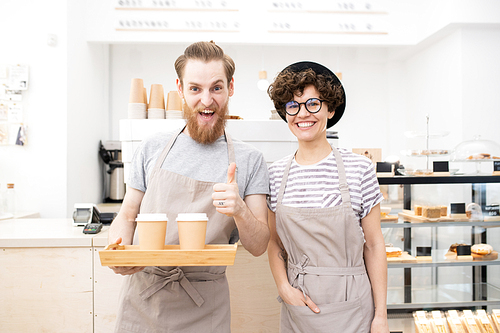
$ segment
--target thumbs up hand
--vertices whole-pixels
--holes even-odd
[[[228,168],[227,175],[227,183],[221,183],[215,184],[213,188],[214,192],[212,196],[213,204],[218,212],[226,215],[231,217],[238,214],[238,213],[243,207],[245,205],[239,194],[238,186],[236,180],[236,163],[231,163]]]
[[[235,180],[236,174],[236,162],[235,164],[234,162],[229,165],[227,173],[227,184],[236,184],[236,178]]]

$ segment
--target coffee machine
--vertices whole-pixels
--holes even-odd
[[[102,160],[108,167],[104,166],[103,171],[103,176],[104,190],[103,201],[106,203],[122,203],[125,193],[124,173],[123,164],[121,160],[121,141],[106,141],[104,145],[100,142],[99,154]]]

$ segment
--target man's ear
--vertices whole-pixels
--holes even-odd
[[[176,79],[176,81],[177,91],[181,99],[184,99],[183,92],[183,88],[182,83],[180,79]]]
[[[328,119],[332,119],[335,114],[335,111],[331,112],[329,112]]]
[[[234,92],[234,78],[232,78],[229,85],[229,95],[230,97],[233,96]]]

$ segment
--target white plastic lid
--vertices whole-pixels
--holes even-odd
[[[163,213],[150,213],[146,214],[138,214],[136,220],[137,222],[152,221],[168,221],[167,215]]]
[[[207,217],[206,213],[179,213],[176,219],[176,221],[208,221],[208,217]]]

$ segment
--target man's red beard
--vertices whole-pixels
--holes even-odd
[[[200,127],[198,123],[198,113],[205,108],[198,108],[194,110],[190,108],[187,104],[184,104],[184,118],[186,119],[186,123],[187,129],[191,138],[199,143],[205,144],[209,144],[215,142],[219,137],[223,135],[226,123],[226,116],[228,113],[228,104],[226,103],[222,108],[218,108],[210,105],[210,109],[214,111],[217,115],[217,119],[215,124],[211,127],[206,126]]]

